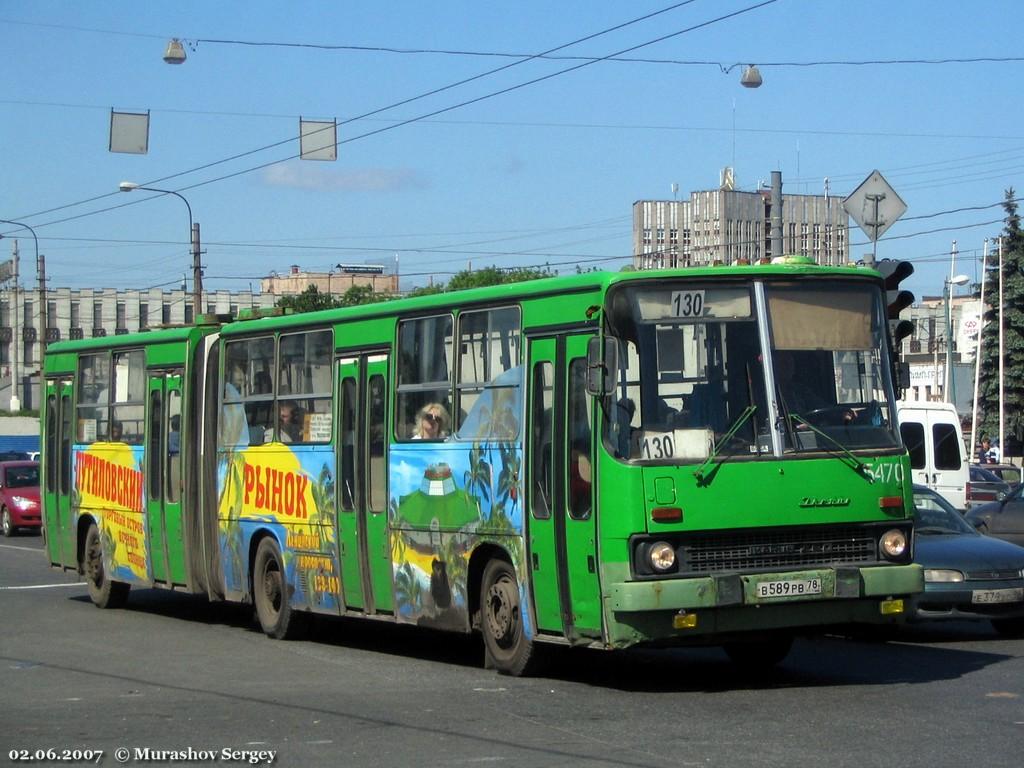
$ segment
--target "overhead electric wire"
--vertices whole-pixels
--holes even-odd
[[[693,3],[697,0],[683,0],[669,6],[547,50],[539,54],[474,75],[344,120],[339,123],[345,125],[438,94],[528,62],[541,56],[581,43]],[[290,143],[297,138],[293,135],[286,139],[173,174],[145,182],[139,186],[150,186],[201,171]],[[302,156],[300,154],[258,166],[250,170],[228,175],[205,183],[211,183]],[[83,203],[73,203],[20,217],[29,218],[76,206]],[[131,204],[137,204],[143,200],[137,200],[114,207],[100,210],[94,213],[101,213]],[[89,202],[119,193],[112,192],[84,202]],[[75,219],[81,216],[38,225],[43,226]],[[404,121],[392,126],[397,127],[413,121]],[[323,128],[308,134],[313,135],[327,129]],[[178,190],[190,189],[200,185],[192,185]],[[773,3],[777,0],[766,0]]]

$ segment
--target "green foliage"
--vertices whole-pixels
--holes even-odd
[[[405,295],[408,297],[427,296],[439,294],[444,292],[444,285],[432,284],[431,285],[414,288]]]
[[[331,295],[320,293],[316,285],[310,284],[303,293],[283,296],[277,301],[276,306],[286,309],[290,309],[296,313],[309,312],[342,306],[340,302]]]
[[[1002,239],[1003,261],[1002,277],[1003,293],[1003,342],[1005,355],[1003,380],[1005,404],[1005,437],[1018,443],[1024,439],[1024,233],[1021,229],[1014,189],[1010,188],[1005,193],[1004,208],[1006,215]],[[975,444],[984,435],[999,436],[999,364],[998,313],[999,293],[995,278],[999,275],[998,270],[988,273],[991,287],[986,289],[978,399],[979,421],[975,434]],[[990,264],[998,266],[998,240],[995,253],[989,252]]]
[[[337,306],[352,306],[370,304],[388,301],[391,297],[386,294],[376,293],[371,286],[366,286],[352,285],[342,296]]]
[[[329,294],[320,293],[316,285],[310,284],[301,294],[284,296],[277,301],[276,306],[291,310],[295,313],[309,312],[340,307],[345,307],[375,303],[388,300],[392,297],[387,294],[375,293],[371,286],[352,285],[340,298]]]
[[[424,289],[418,289],[408,295],[429,295],[443,292],[507,284],[539,279],[554,276],[554,272],[548,268],[521,268],[505,269],[491,266],[476,270],[464,270],[455,274],[443,288],[434,286]]]

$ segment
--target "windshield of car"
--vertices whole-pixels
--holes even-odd
[[[768,284],[766,289],[772,340],[772,357],[776,403],[787,422],[786,448],[797,451],[827,449],[828,439],[849,449],[893,447],[898,444],[888,366],[880,292],[873,286],[847,283],[811,284],[796,282]]]
[[[8,467],[6,471],[6,485],[11,488],[39,486],[39,466],[16,466],[14,467]]]
[[[915,532],[919,534],[973,534],[978,535],[974,529],[946,500],[930,489],[915,487],[914,492],[915,518]]]

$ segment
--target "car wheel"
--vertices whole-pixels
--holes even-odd
[[[98,607],[104,609],[111,609],[123,607],[127,600],[131,585],[127,583],[112,581],[106,573],[103,561],[102,545],[98,527],[94,523],[89,526],[86,536],[82,568],[85,575],[90,597],[93,603]]]
[[[1007,637],[1016,638],[1024,637],[1024,618],[1019,617],[1017,618],[995,619],[991,620],[992,626],[999,634]]]
[[[0,511],[0,529],[2,529],[3,536],[10,537],[14,535],[15,529],[11,515],[7,507],[3,507]]]
[[[525,634],[519,588],[512,565],[504,559],[491,559],[485,568],[481,580],[481,626],[485,648],[485,666],[506,675],[521,676],[536,672],[540,663],[540,656],[535,645]]]
[[[260,541],[254,561],[253,572],[253,590],[257,617],[262,629],[268,637],[276,639],[296,639],[303,635],[308,626],[308,617],[292,610],[288,598],[283,560],[275,540],[269,536]]]

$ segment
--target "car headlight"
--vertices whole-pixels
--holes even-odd
[[[955,583],[964,581],[964,574],[960,571],[948,569],[924,569],[924,576],[925,582],[940,583]]]
[[[33,506],[34,502],[30,499],[16,495],[11,497],[13,504],[18,507],[25,507],[25,508]]]
[[[676,563],[676,556],[674,548],[668,542],[662,541],[657,541],[651,545],[648,551],[648,560],[653,570],[660,573],[666,572],[674,568]]]
[[[890,559],[899,559],[907,552],[908,544],[908,540],[905,532],[899,529],[890,529],[880,538],[880,547],[884,555]]]

